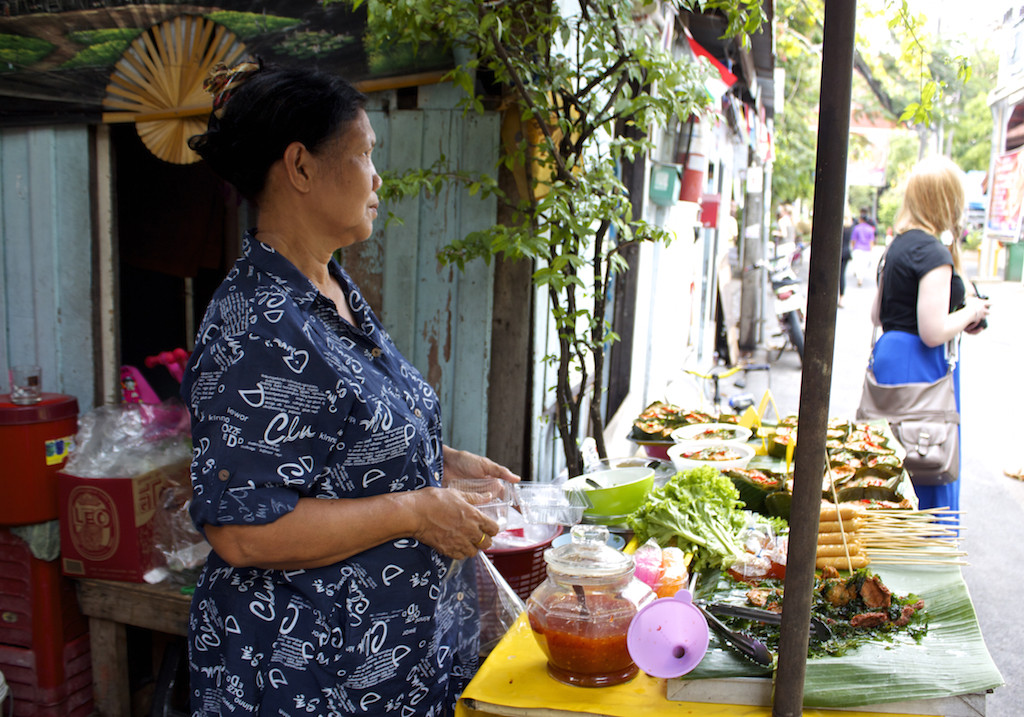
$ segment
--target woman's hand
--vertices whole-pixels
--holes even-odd
[[[507,468],[496,463],[488,458],[465,451],[462,451],[443,446],[444,472],[446,478],[466,478],[485,479],[490,478],[502,480],[511,483],[520,482],[521,478]]]
[[[450,558],[465,559],[490,546],[491,538],[500,530],[497,522],[475,508],[465,499],[460,491],[429,487],[406,494],[415,504],[414,509],[418,517],[418,527],[413,534],[416,539]]]
[[[973,318],[964,331],[972,335],[980,333],[986,327],[981,322],[988,317],[991,305],[990,300],[980,298],[976,296],[969,296],[966,298],[965,307],[960,310],[965,312]]]
[[[234,566],[293,570],[314,568],[332,564],[387,542],[403,538],[413,537],[447,556],[459,559],[471,557],[479,550],[490,547],[490,538],[499,531],[498,523],[468,503],[460,491],[429,487],[423,489],[355,499],[329,499],[301,498],[293,511],[270,523],[257,525],[205,526],[206,536],[212,547],[225,561]]]

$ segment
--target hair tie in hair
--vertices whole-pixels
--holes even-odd
[[[203,89],[213,96],[213,113],[219,120],[228,101],[235,91],[249,79],[252,75],[261,70],[261,66],[258,62],[248,61],[243,61],[231,68],[221,63],[214,66],[203,83]]]

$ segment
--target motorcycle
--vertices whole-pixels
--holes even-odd
[[[780,254],[759,263],[767,272],[774,296],[774,311],[779,323],[779,332],[773,335],[784,340],[775,358],[779,359],[787,346],[793,347],[802,362],[804,351],[804,335],[806,300],[801,283],[793,269],[794,252]]]

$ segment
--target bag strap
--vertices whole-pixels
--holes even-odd
[[[946,360],[949,372],[953,372],[957,366],[959,355],[959,345],[961,337],[961,334],[957,333],[945,346],[945,350]]]
[[[886,246],[885,250],[879,260],[876,270],[876,281],[879,305],[879,314],[881,311],[881,296],[883,288],[884,268],[885,262],[890,246]],[[873,350],[878,336],[879,324],[873,324],[871,343],[869,349],[869,361],[868,365],[870,370],[873,364]]]

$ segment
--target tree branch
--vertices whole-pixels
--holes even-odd
[[[508,72],[519,95],[532,112],[533,118],[553,150],[556,146],[550,126],[533,101],[522,79],[514,69],[510,58],[504,45],[498,37],[496,31],[492,30],[490,34],[496,53]],[[559,175],[567,174],[564,163],[556,151],[552,151]]]
[[[877,79],[859,51],[855,47],[854,52],[854,67],[862,76],[868,84],[872,92],[886,111],[894,118],[898,120],[903,111],[895,109],[895,104],[893,100],[884,89],[878,79]]]

